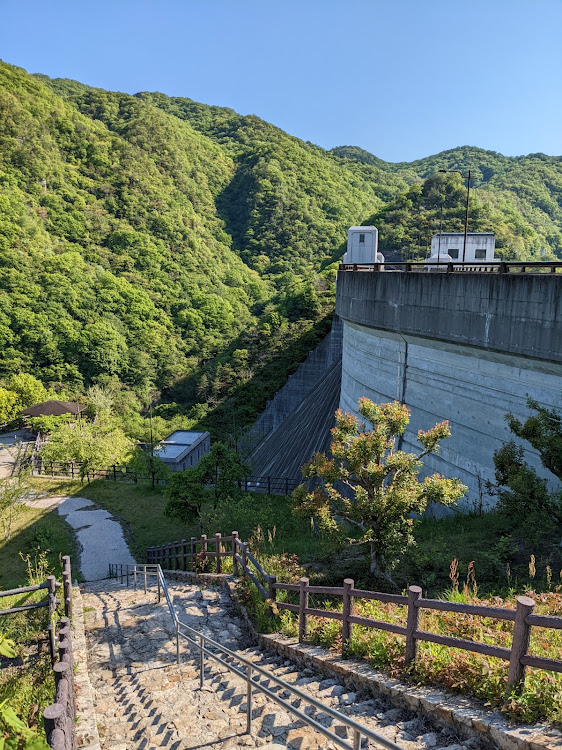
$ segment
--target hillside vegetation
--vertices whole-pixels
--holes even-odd
[[[443,205],[443,230],[458,229],[465,197],[460,175],[432,176],[440,168],[474,168],[476,176],[470,228],[495,230],[504,257],[538,257],[542,247],[548,259],[562,248],[562,159],[540,155],[512,159],[477,149],[461,148],[409,164],[389,164],[353,146],[328,151],[290,136],[259,118],[156,93],[126,94],[108,92],[66,80],[52,80],[0,62],[0,379],[25,371],[69,398],[95,383],[114,390],[127,408],[138,409],[159,391],[167,405],[158,407],[163,416],[179,415],[219,433],[248,423],[325,332],[332,312],[335,264],[342,256],[348,225],[373,222],[380,228],[381,247],[424,256],[424,237],[437,230]]]

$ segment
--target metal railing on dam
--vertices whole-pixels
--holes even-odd
[[[551,262],[521,261],[513,262],[509,261],[491,261],[451,262],[424,260],[410,261],[375,263],[347,264],[343,263],[339,265],[339,271],[363,271],[386,272],[391,271],[414,272],[470,273],[497,273],[501,274],[514,273],[562,273],[562,261]]]

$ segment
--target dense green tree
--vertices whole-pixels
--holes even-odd
[[[368,543],[370,548],[371,573],[391,579],[388,572],[405,549],[414,542],[412,531],[414,524],[413,514],[421,515],[430,501],[450,506],[464,495],[467,488],[457,479],[447,479],[438,474],[427,476],[420,483],[418,476],[424,456],[438,452],[440,441],[451,435],[448,422],[442,422],[425,432],[420,430],[417,438],[423,449],[417,454],[403,452],[397,448],[397,440],[404,432],[409,422],[409,409],[397,402],[378,405],[362,397],[357,408],[363,422],[353,415],[337,410],[329,456],[318,452],[301,470],[306,479],[318,479],[322,481],[311,491],[304,483],[293,492],[293,510],[301,517],[315,517],[324,529],[353,529],[356,534],[353,543]]]
[[[107,412],[103,412],[98,415],[96,422],[82,420],[78,423],[63,423],[57,424],[50,434],[48,442],[44,445],[41,451],[41,459],[45,461],[81,462],[80,473],[83,478],[97,469],[105,469],[113,465],[119,465],[127,463],[133,450],[133,443],[126,435],[112,416]]]
[[[489,490],[498,497],[498,508],[508,515],[517,519],[526,518],[531,514],[544,514],[557,524],[562,524],[562,489],[550,490],[547,479],[538,475],[535,469],[527,464],[524,459],[524,446],[511,440],[494,454],[496,486],[489,485]],[[528,405],[535,412],[523,422],[508,414],[506,418],[512,432],[519,438],[527,441],[539,453],[543,466],[555,476],[558,480],[562,482],[562,416],[555,411],[541,407],[534,399],[528,399]]]

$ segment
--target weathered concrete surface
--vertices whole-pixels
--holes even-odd
[[[419,336],[501,352],[535,358],[562,364],[562,274],[447,274],[340,272],[338,276],[336,313],[346,321],[388,331]]]
[[[494,501],[486,492],[486,480],[494,481],[493,453],[512,437],[504,417],[508,412],[523,420],[530,414],[526,401],[530,396],[547,408],[562,409],[562,333],[560,296],[562,276],[421,274],[344,272],[339,274],[337,308],[344,322],[340,408],[353,412],[361,395],[380,403],[396,400],[403,402],[411,409],[411,421],[401,447],[407,451],[418,452],[417,432],[445,419],[451,421],[452,437],[444,441],[439,454],[425,458],[424,472],[458,476],[470,489],[462,505],[490,504]],[[525,442],[526,460],[551,482],[554,478],[542,468],[538,455]]]

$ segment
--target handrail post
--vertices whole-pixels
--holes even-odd
[[[238,562],[236,558],[237,550],[238,535],[238,531],[232,531],[232,546],[233,568],[233,575],[237,577],[239,573],[238,566]]]
[[[252,667],[248,665],[247,670],[246,678],[247,682],[247,733],[251,735],[252,727],[252,699],[253,695],[252,684]]]
[[[63,572],[62,576],[63,580],[63,591],[65,610],[65,616],[71,618],[72,616],[72,585],[71,562],[70,556],[67,555],[62,557],[63,567]]]
[[[531,631],[531,626],[524,621],[533,611],[535,603],[530,597],[520,596],[517,601],[508,676],[508,686],[516,690],[522,689],[525,678],[525,666],[521,662],[521,658],[528,653]]]
[[[147,574],[146,565],[143,566],[144,580],[144,593],[146,596],[147,590]]]
[[[200,689],[204,688],[203,687],[204,677],[204,638],[202,634],[200,636],[200,662],[199,666],[200,676]]]
[[[408,589],[408,594],[406,636],[405,661],[406,667],[411,664],[415,664],[417,653],[417,641],[415,634],[418,629],[419,617],[419,608],[414,603],[421,597],[422,589],[418,586],[410,586]]]
[[[360,750],[361,744],[361,737],[360,733],[357,729],[353,729],[353,750]]]
[[[158,595],[158,603],[160,603],[161,599],[161,570],[160,565],[158,565],[157,572]]]
[[[182,571],[186,571],[187,569],[187,541],[184,539],[181,540],[182,550],[182,568],[181,566]]]
[[[244,542],[243,544],[242,542],[242,574],[244,575],[246,572],[248,567],[247,554],[248,542]]]
[[[220,532],[215,533],[216,543],[216,570],[217,574],[222,573],[221,548],[221,540],[222,536]]]
[[[273,617],[275,614],[274,608],[277,594],[277,590],[274,586],[277,580],[276,575],[268,575],[268,590],[269,598],[271,602],[269,609],[269,616]]]
[[[190,544],[191,569],[193,570],[195,569],[194,565],[196,554],[196,537],[191,537]]]
[[[179,666],[180,663],[180,640],[179,623],[176,619],[176,661]]]
[[[134,591],[138,590],[137,589],[137,568],[136,563],[133,567],[133,581]]]
[[[353,614],[353,598],[352,591],[354,587],[354,579],[345,579],[343,583],[343,610],[342,633],[342,653],[344,653],[352,637],[352,625],[349,621],[349,619]]]
[[[52,664],[55,660],[55,645],[56,635],[54,630],[53,617],[56,610],[56,579],[53,575],[47,577],[48,591],[48,604],[49,622],[48,626],[49,648]]]
[[[201,549],[202,563],[205,564],[207,557],[206,552],[207,554],[207,536],[203,534],[201,536]]]
[[[299,597],[299,627],[298,640],[300,644],[305,640],[307,627],[307,616],[305,611],[308,607],[309,596],[305,589],[309,584],[309,579],[305,577],[301,577],[299,582],[300,586]]]
[[[130,579],[129,567],[127,563],[126,568],[126,582],[127,588],[129,587]],[[136,564],[135,567],[135,574],[136,572]],[[135,591],[136,589],[136,585],[135,586]],[[135,583],[136,584],[136,580]]]

